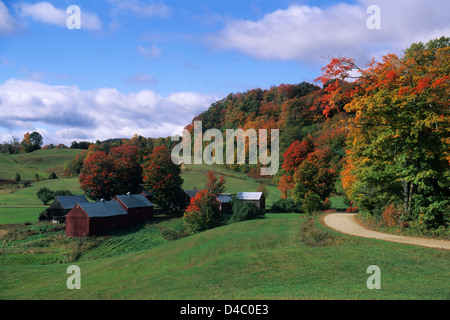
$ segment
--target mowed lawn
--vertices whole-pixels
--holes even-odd
[[[37,197],[37,193],[39,189],[45,187],[49,189],[54,191],[59,190],[69,190],[74,194],[81,195],[82,193],[80,188],[79,183],[77,178],[66,178],[62,179],[56,179],[33,182],[29,187],[17,189],[12,192],[10,191],[4,192],[0,192],[0,206],[43,206],[43,204]]]
[[[231,299],[448,299],[450,291],[450,253],[446,251],[345,236],[325,229],[317,223],[311,231],[303,230],[308,218],[297,214],[267,214],[265,219],[236,223],[213,229],[188,237],[163,243],[153,248],[107,258],[71,263],[44,265],[12,265],[0,266],[0,299]],[[69,290],[66,285],[67,277],[67,266],[77,264],[81,270],[81,290]],[[370,275],[365,272],[370,265],[377,265],[381,271],[381,290],[368,290],[366,283]],[[304,238],[306,234],[317,242],[313,245]]]

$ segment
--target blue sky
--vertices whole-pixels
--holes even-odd
[[[46,143],[70,143],[74,140],[100,140],[115,137],[130,137],[135,133],[150,137],[176,135],[196,115],[203,111],[213,102],[224,97],[229,93],[242,92],[257,87],[265,89],[284,83],[290,84],[314,80],[330,57],[343,56],[354,58],[361,66],[372,57],[378,58],[389,52],[399,54],[412,43],[442,36],[450,36],[450,2],[446,0],[409,0],[299,1],[289,0],[211,1],[89,0],[52,0],[44,1],[0,0],[0,143],[14,136],[21,139],[26,131],[40,131]],[[70,15],[65,11],[71,4],[81,8],[81,29],[67,29],[66,21]],[[369,29],[366,23],[371,14],[366,11],[371,4],[380,7],[380,29]]]

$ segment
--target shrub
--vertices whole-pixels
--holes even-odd
[[[358,212],[358,208],[357,206],[353,206],[352,204],[347,208],[346,213],[354,213]]]
[[[326,231],[319,229],[316,224],[314,217],[307,217],[305,221],[302,223],[300,236],[302,241],[307,245],[311,247],[320,247],[332,245],[338,242],[338,241],[342,241],[342,238],[338,238],[334,235]]]
[[[255,203],[238,201],[233,204],[233,213],[230,219],[231,222],[236,222],[255,219],[259,218],[264,216],[264,211],[259,209]]]
[[[181,238],[186,237],[186,233],[183,231],[176,231],[168,228],[164,226],[158,226],[158,229],[160,233],[164,239],[170,241],[177,240]]]
[[[49,179],[58,179],[58,178],[55,172],[51,172],[48,178]]]
[[[54,192],[54,196],[56,197],[57,196],[69,196],[73,195],[70,190],[65,189],[63,190],[58,190]]]
[[[401,206],[397,206],[393,204],[389,204],[384,210],[382,214],[383,224],[388,227],[394,227],[400,224],[401,216],[402,218]]]
[[[306,214],[313,214],[323,210],[323,203],[319,195],[316,194],[311,191],[308,191],[305,195],[303,201],[302,208]]]
[[[214,195],[206,190],[202,190],[197,193],[195,197],[192,198],[190,204],[186,210],[183,217],[185,226],[188,233],[195,233],[203,231],[212,228],[217,227],[223,224],[223,220],[222,215],[220,212],[220,205],[215,195]]]
[[[272,204],[271,209],[272,211],[277,212],[288,212],[286,213],[294,212],[299,213],[303,212],[301,203],[297,202],[292,199],[279,199]]]
[[[323,202],[322,204],[323,208],[323,210],[326,210],[331,209],[332,204],[330,199],[327,197]]]

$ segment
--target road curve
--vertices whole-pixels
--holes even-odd
[[[429,239],[414,237],[393,235],[375,231],[366,228],[359,224],[355,219],[356,214],[346,213],[331,213],[323,217],[324,224],[333,229],[339,232],[360,237],[371,238],[406,244],[416,245],[420,246],[450,250],[450,241],[446,240],[441,240]]]

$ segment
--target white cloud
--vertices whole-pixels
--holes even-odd
[[[20,25],[16,19],[12,16],[3,1],[0,1],[0,36],[5,35],[9,35],[15,32],[19,29],[20,29]]]
[[[152,45],[151,47],[147,48],[140,46],[137,48],[137,52],[142,56],[147,59],[151,59],[156,58],[161,56],[161,49],[156,46],[157,45]]]
[[[71,16],[66,11],[67,8],[61,9],[56,8],[53,4],[44,1],[31,4],[23,2],[16,5],[18,11],[20,16],[24,18],[30,17],[34,20],[45,24],[49,24],[57,26],[67,28],[67,19]],[[97,31],[101,29],[102,23],[98,16],[94,13],[86,12],[81,9],[81,28],[93,31]]]
[[[147,74],[141,73],[139,73],[129,78],[126,78],[124,81],[125,84],[130,85],[152,85],[156,83],[156,79],[153,77]]]
[[[20,80],[9,80],[0,85],[0,137],[4,140],[10,140],[12,135],[20,138],[27,131],[33,131],[39,128],[45,128],[46,135],[42,134],[47,143],[62,143],[69,144],[74,140],[86,140],[93,141],[119,137],[131,137],[136,133],[148,137],[165,137],[182,133],[182,129],[189,123],[193,117],[206,110],[217,98],[210,95],[193,92],[184,92],[174,93],[166,97],[159,95],[150,89],[126,94],[115,89],[107,88],[85,91],[73,86],[53,86],[37,82]]]
[[[170,16],[170,8],[161,2],[155,3],[152,0],[149,4],[142,1],[132,0],[111,0],[108,2],[112,3],[115,7],[113,11],[116,15],[117,14],[131,13],[137,16],[144,17],[158,17],[165,18]]]
[[[323,62],[322,57],[346,56],[366,62],[370,57],[384,54],[390,52],[399,53],[413,42],[424,41],[444,35],[450,36],[450,2],[446,0],[360,0],[353,5],[341,3],[322,8],[295,4],[283,10],[277,10],[266,15],[258,21],[242,20],[235,20],[228,23],[224,29],[208,38],[213,47],[219,50],[235,50],[259,59],[272,60],[296,60],[302,62]],[[366,22],[370,15],[366,11],[368,7],[375,3],[381,8],[381,30],[368,30]]]

